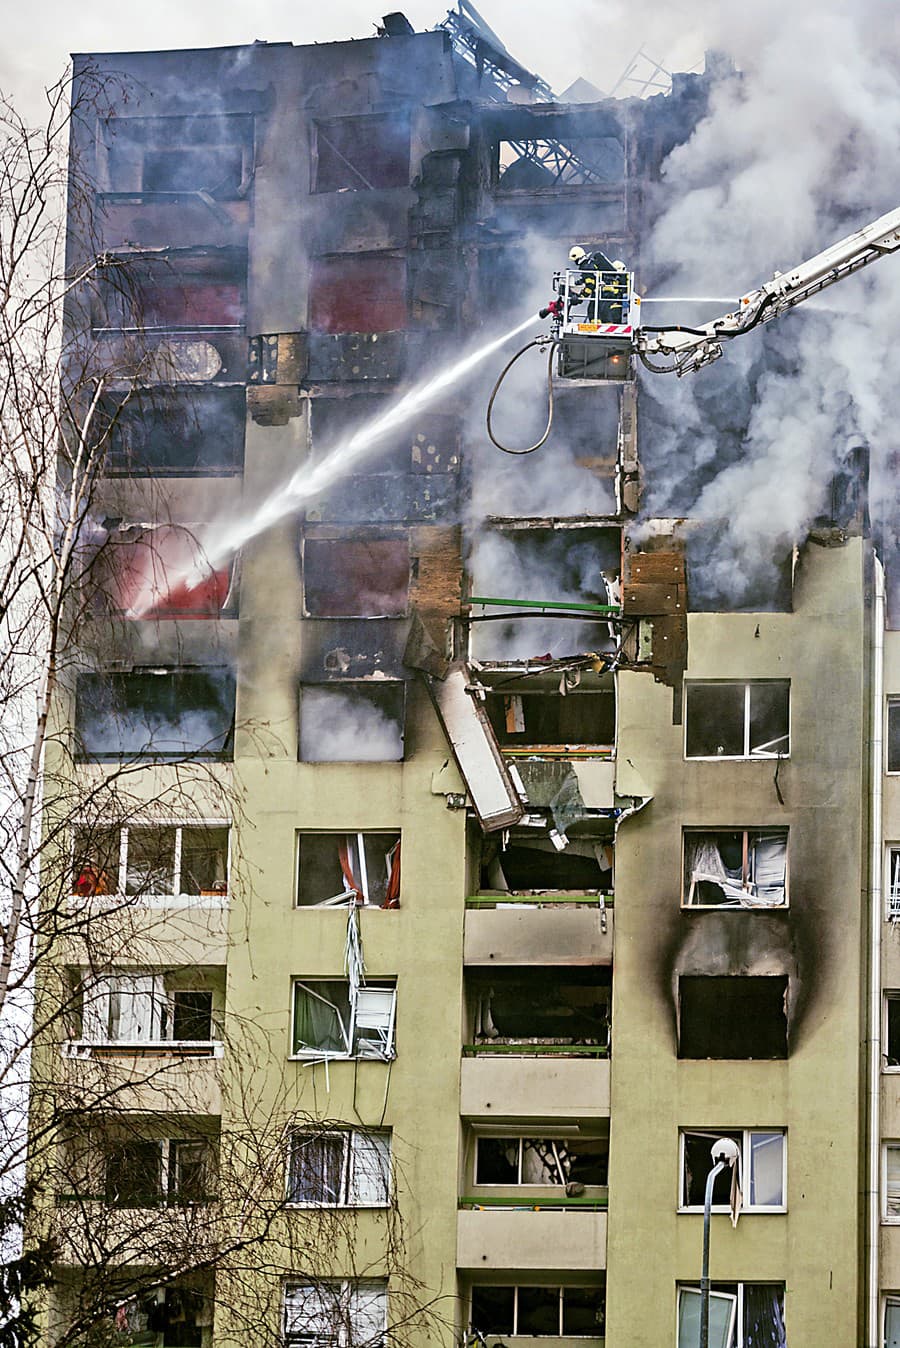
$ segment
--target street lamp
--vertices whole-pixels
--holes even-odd
[[[727,1138],[719,1138],[710,1150],[714,1164],[708,1175],[705,1190],[702,1258],[700,1324],[699,1348],[709,1348],[709,1314],[710,1292],[709,1264],[710,1222],[713,1192],[715,1181],[721,1171],[727,1168],[732,1169],[737,1162],[740,1154],[738,1145],[732,1140]]]

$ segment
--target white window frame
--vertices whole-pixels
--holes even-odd
[[[70,871],[74,874],[75,836],[79,828],[86,828],[99,832],[106,828],[119,831],[118,873],[116,889],[108,894],[91,896],[91,901],[132,900],[143,906],[168,906],[179,901],[195,906],[221,906],[227,903],[230,896],[231,878],[232,825],[230,820],[219,818],[198,819],[200,820],[169,819],[144,822],[135,819],[130,826],[136,829],[175,829],[173,864],[173,886],[171,892],[158,892],[135,895],[128,894],[128,849],[129,827],[115,822],[94,821],[80,823],[76,820],[72,829]],[[225,829],[228,834],[225,865],[226,887],[222,895],[192,895],[181,892],[182,833],[186,829]],[[81,896],[71,894],[71,898],[78,900]]]
[[[154,1143],[160,1152],[160,1183],[156,1204],[170,1206],[195,1206],[205,1200],[178,1200],[177,1195],[178,1163],[177,1158],[178,1148],[186,1146],[204,1150],[204,1162],[208,1164],[209,1158],[210,1140],[199,1138],[168,1137],[156,1139],[152,1138],[148,1139],[130,1138],[113,1142],[113,1146],[127,1146],[131,1143],[139,1143],[144,1140]]]
[[[397,841],[388,855],[392,855],[395,849],[399,847],[402,865],[402,833],[400,829],[382,829],[375,828],[362,830],[325,830],[305,829],[297,831],[295,847],[295,873],[296,889],[294,906],[300,910],[320,908],[345,908],[352,898],[353,892],[345,888],[341,893],[325,898],[314,903],[300,903],[302,878],[302,841],[304,837],[324,837],[333,838],[336,848],[342,838],[353,839],[356,850],[354,859],[358,867],[359,883],[364,902],[356,905],[381,910],[381,906],[370,899],[368,868],[365,853],[365,838],[379,835],[396,835]]]
[[[897,1209],[895,1213],[889,1213],[889,1205],[887,1181],[887,1168],[888,1152],[893,1149],[900,1153],[900,1140],[887,1139],[882,1142],[881,1159],[881,1219],[883,1224],[890,1225],[900,1224],[900,1183],[898,1189],[896,1201]]]
[[[724,1292],[711,1286],[710,1297],[732,1302],[732,1315],[727,1343],[729,1348],[744,1348],[744,1296],[746,1286],[770,1285],[780,1287],[783,1298],[786,1289],[783,1282],[774,1283],[767,1280],[744,1279],[740,1281],[733,1280],[737,1292]],[[682,1294],[686,1293],[699,1298],[701,1289],[698,1284],[681,1283],[677,1284],[675,1334],[676,1348],[694,1348],[694,1344],[684,1345],[679,1342],[680,1307]],[[711,1348],[715,1347],[711,1342]]]
[[[323,1281],[318,1284],[290,1280],[285,1283],[282,1293],[282,1331],[284,1344],[290,1348],[358,1348],[355,1316],[359,1311],[359,1302],[361,1295],[381,1302],[382,1331],[379,1339],[365,1339],[365,1348],[381,1348],[385,1340],[388,1322],[388,1279],[379,1279],[339,1279]],[[326,1288],[336,1297],[339,1314],[338,1324],[324,1325],[320,1331],[312,1327],[304,1331],[291,1333],[288,1325],[289,1301],[292,1292],[308,1289],[312,1297],[321,1296]]]
[[[890,843],[886,846],[884,867],[885,875],[884,895],[885,907],[885,920],[892,923],[900,920],[900,843]]]
[[[286,1206],[302,1208],[384,1208],[389,1206],[392,1189],[392,1136],[390,1130],[366,1130],[336,1129],[325,1131],[299,1128],[292,1131],[290,1138],[287,1173]],[[337,1202],[292,1198],[293,1180],[293,1161],[295,1145],[304,1137],[311,1143],[340,1139],[342,1143],[340,1193]],[[378,1158],[378,1164],[383,1167],[383,1197],[361,1196],[360,1169],[367,1150]],[[378,1144],[371,1146],[373,1139],[379,1139]]]
[[[290,1009],[290,1059],[309,1062],[363,1059],[390,1061],[396,1056],[395,1032],[397,991],[396,982],[381,981],[372,985],[363,985],[357,989],[355,1003],[350,994],[350,984],[348,979],[311,979],[293,978],[292,983]],[[294,1043],[297,992],[300,988],[332,1008],[336,1015],[345,1047],[343,1051],[311,1047],[298,1049]],[[348,990],[349,1018],[344,1008],[332,1002],[317,990],[316,984],[345,983]],[[360,1029],[367,1032],[361,1036]]]
[[[721,1131],[728,1134],[742,1133],[740,1174],[742,1197],[741,1214],[785,1214],[787,1210],[787,1147],[788,1130],[783,1127],[754,1126],[749,1128],[724,1127]],[[779,1134],[782,1138],[782,1191],[783,1201],[780,1205],[752,1204],[750,1200],[750,1186],[752,1147],[752,1137],[763,1134]],[[720,1131],[710,1127],[685,1127],[679,1131],[678,1213],[703,1213],[703,1204],[689,1205],[684,1203],[686,1174],[685,1139],[687,1135],[710,1133],[710,1149]],[[730,1211],[729,1204],[712,1204],[711,1213],[725,1214]]]
[[[735,827],[714,826],[709,828],[697,827],[687,827],[682,830],[682,867],[681,908],[690,910],[713,911],[747,911],[753,909],[761,911],[783,910],[790,906],[789,876],[790,872],[789,828],[780,826],[767,826]],[[719,835],[728,833],[740,833],[744,834],[743,853],[743,864],[749,876],[750,835],[758,837],[771,836],[783,837],[785,848],[785,864],[784,897],[780,903],[753,903],[743,904],[738,901],[725,901],[719,904],[691,902],[697,881],[691,879],[687,885],[687,844],[689,839],[698,835]],[[755,882],[742,880],[741,887],[751,896],[756,888]],[[714,877],[708,877],[714,882]]]
[[[550,1338],[577,1337],[564,1335],[564,1294],[567,1290],[576,1291],[592,1291],[599,1290],[599,1285],[586,1283],[558,1284],[552,1282],[532,1284],[508,1284],[500,1282],[486,1282],[486,1286],[497,1287],[510,1286],[514,1292],[513,1305],[513,1329],[508,1337],[518,1337],[519,1301],[519,1290],[532,1290],[536,1286],[548,1291],[556,1290],[558,1297],[558,1333],[544,1336]],[[472,1323],[472,1296],[470,1290],[469,1301],[469,1329],[473,1333],[481,1328]],[[501,1335],[486,1334],[487,1338],[504,1337]],[[599,1336],[576,1336],[591,1339]]]
[[[884,739],[884,771],[887,776],[900,776],[900,766],[891,770],[889,766],[889,746],[891,711],[896,707],[896,715],[900,717],[900,694],[896,695],[888,695],[885,700],[885,707],[883,733]]]
[[[175,1040],[172,1036],[174,1021],[174,992],[211,991],[207,988],[166,988],[164,972],[132,970],[95,976],[89,968],[81,971],[82,1007],[81,1035],[76,1039],[67,1041],[63,1048],[64,1055],[71,1057],[91,1056],[92,1049],[104,1049],[127,1053],[149,1047],[177,1051],[181,1048],[205,1048],[211,1051],[206,1056],[221,1057],[223,1050],[222,1042],[211,1036],[208,1040]],[[133,997],[147,996],[150,1000],[150,1036],[111,1037],[109,1030],[112,996],[122,990],[121,985],[144,983],[131,993]]]
[[[789,759],[791,755],[792,727],[792,715],[791,680],[778,678],[746,680],[736,679],[711,680],[697,679],[686,681],[684,697],[684,728],[683,755],[687,762],[727,762]],[[735,755],[688,755],[688,692],[690,687],[717,686],[743,687],[744,692],[743,729],[743,753]],[[787,746],[785,750],[771,750],[766,745],[751,752],[750,746],[751,732],[750,704],[752,687],[758,687],[767,684],[788,685],[788,713]]]

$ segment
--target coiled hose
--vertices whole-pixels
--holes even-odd
[[[551,337],[541,336],[533,339],[517,352],[506,364],[495,383],[488,403],[486,419],[486,429],[491,442],[504,453],[515,455],[529,454],[540,448],[548,439],[552,428],[554,412],[554,400],[552,370],[553,355],[558,342]],[[548,417],[545,431],[539,440],[529,447],[517,449],[506,446],[499,441],[492,431],[492,414],[494,403],[501,386],[513,364],[523,355],[534,346],[542,347],[549,343],[547,371],[548,401]]]

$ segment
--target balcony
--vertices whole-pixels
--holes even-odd
[[[560,894],[527,896],[495,894],[468,899],[465,921],[464,962],[470,966],[491,966],[608,965],[612,963],[614,931],[613,913],[607,909],[605,896]]]
[[[458,1214],[457,1241],[457,1264],[460,1269],[481,1272],[512,1269],[536,1273],[595,1271],[606,1267],[607,1214],[594,1204],[588,1206],[559,1208],[542,1206],[463,1209]]]
[[[86,1109],[103,1107],[126,1113],[171,1113],[216,1116],[221,1115],[221,1058],[212,1054],[213,1048],[221,1052],[221,1045],[210,1045],[210,1056],[183,1056],[171,1044],[147,1045],[140,1050],[116,1045],[112,1051],[92,1046],[91,1057],[78,1057],[76,1043],[64,1047],[63,1076],[66,1104]]]
[[[192,1261],[202,1263],[204,1256],[214,1258],[216,1221],[219,1208],[214,1204],[194,1204],[175,1207],[121,1208],[111,1206],[99,1199],[63,1195],[57,1200],[58,1258],[61,1264],[71,1266],[92,1265],[101,1258],[115,1265],[152,1265],[163,1254],[164,1258],[183,1257],[188,1250]]]
[[[486,1121],[514,1121],[518,1124],[528,1121],[568,1121],[573,1118],[592,1119],[608,1117],[610,1112],[610,1072],[608,1059],[593,1057],[523,1056],[465,1057],[461,1064],[460,1114],[465,1118]]]

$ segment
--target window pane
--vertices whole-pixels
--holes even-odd
[[[514,1334],[514,1311],[515,1287],[507,1287],[473,1286],[472,1293],[471,1327],[473,1331],[478,1331],[485,1335],[500,1334]]]
[[[577,1288],[563,1287],[563,1320],[562,1333],[566,1336],[587,1336],[598,1337],[604,1335],[605,1325],[605,1296],[603,1288]]]
[[[734,1295],[711,1292],[709,1312],[709,1348],[733,1348],[733,1332],[737,1299]],[[699,1348],[700,1338],[700,1308],[701,1300],[699,1290],[683,1288],[679,1290],[678,1348]]]
[[[349,1141],[349,1134],[338,1134],[319,1136],[294,1134],[291,1157],[291,1180],[289,1198],[290,1202],[302,1202],[322,1204],[339,1204],[343,1198],[342,1186],[346,1148]]]
[[[336,1337],[343,1318],[340,1301],[340,1283],[330,1284],[322,1282],[316,1285],[296,1285],[286,1290],[284,1314],[286,1335],[295,1342],[301,1342],[308,1337],[322,1335],[332,1335]]]
[[[886,1304],[885,1313],[885,1348],[900,1348],[900,1303],[890,1301]]]
[[[131,827],[128,831],[126,890],[127,895],[169,895],[174,892],[175,828]]]
[[[745,684],[688,684],[686,703],[687,734],[686,745],[687,757],[744,756],[744,712]]]
[[[172,1141],[172,1173],[169,1184],[169,1198],[181,1203],[196,1203],[205,1201],[208,1196],[208,1170],[209,1150],[206,1141]]]
[[[705,1190],[707,1178],[713,1166],[711,1153],[714,1142],[721,1137],[731,1138],[741,1149],[744,1137],[741,1132],[724,1132],[720,1130],[714,1133],[685,1133],[683,1141],[684,1164],[683,1185],[683,1205],[690,1207],[703,1207],[705,1200]],[[731,1170],[727,1169],[719,1173],[714,1183],[713,1204],[723,1206],[730,1204]]]
[[[887,999],[887,1044],[886,1048],[887,1064],[891,1066],[900,1066],[900,995],[889,995]]]
[[[757,682],[750,685],[750,754],[778,755],[790,753],[789,732],[789,682]]]
[[[900,699],[888,701],[887,759],[887,769],[891,772],[900,772]]]
[[[518,1287],[518,1316],[516,1333],[520,1335],[549,1336],[558,1336],[560,1332],[560,1287]]]
[[[743,860],[744,831],[716,831],[708,833],[686,833],[685,838],[685,874],[684,887],[685,901],[695,905],[722,905],[737,906],[746,900]]]
[[[387,1285],[381,1280],[362,1281],[351,1287],[349,1308],[350,1338],[349,1348],[375,1348],[383,1342],[387,1318]]]
[[[786,1334],[784,1318],[784,1289],[781,1285],[765,1284],[759,1285],[745,1284],[743,1290],[743,1336],[745,1348],[754,1348],[758,1345],[774,1348],[786,1348]]]
[[[317,988],[295,983],[294,996],[294,1052],[313,1050],[333,1054],[345,1054],[349,1052],[347,1029],[350,1023],[349,991],[346,984],[322,983]]]
[[[782,831],[763,833],[751,833],[749,867],[754,896],[759,903],[776,905],[784,902],[786,895],[786,864],[787,834]]]
[[[75,831],[73,866],[72,893],[80,897],[88,897],[115,893],[118,889],[118,880],[120,833],[118,828],[97,827],[79,827]]]
[[[750,1136],[750,1174],[749,1203],[754,1206],[780,1206],[784,1205],[783,1179],[784,1135],[780,1133],[752,1132]]]
[[[888,1145],[885,1149],[885,1212],[888,1217],[895,1218],[900,1218],[900,1145]]]
[[[193,1041],[206,1042],[211,1039],[212,993],[209,991],[195,990],[174,991],[172,996],[173,1012],[172,1038],[177,1041]]]
[[[482,1137],[477,1140],[476,1170],[475,1179],[476,1184],[518,1184],[518,1160],[520,1143],[518,1138],[496,1138]]]
[[[182,829],[182,840],[180,892],[189,895],[222,895],[227,891],[228,828],[215,828],[192,827]]]
[[[352,1140],[352,1165],[350,1203],[361,1206],[386,1204],[389,1198],[391,1141],[389,1133],[354,1133]]]
[[[106,1168],[106,1202],[125,1207],[138,1207],[151,1206],[159,1201],[161,1192],[161,1144],[157,1141],[132,1141],[116,1147],[108,1154]]]

